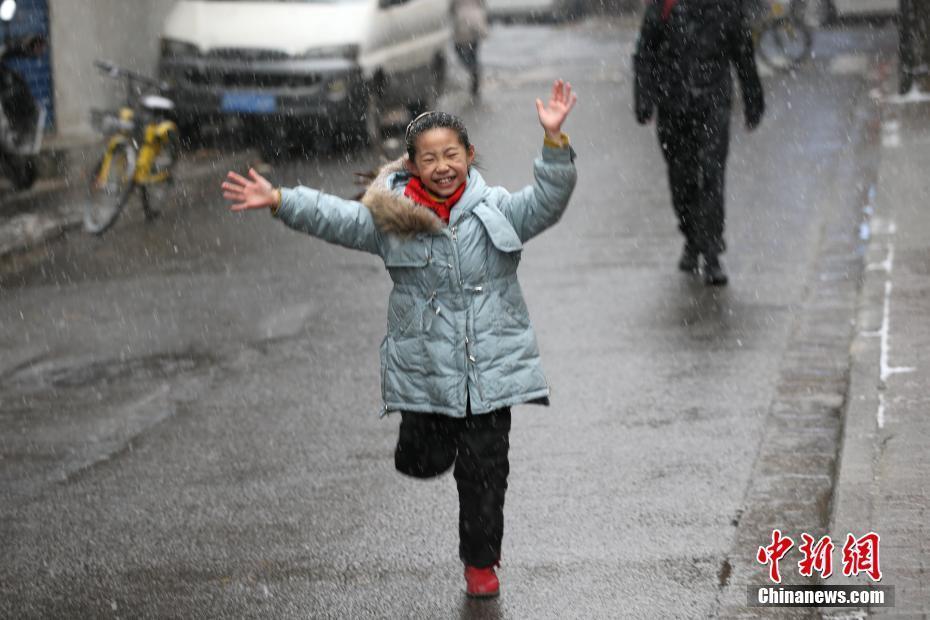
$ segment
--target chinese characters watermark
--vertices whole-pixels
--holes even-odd
[[[850,532],[842,548],[842,574],[848,577],[865,573],[876,583],[882,579],[879,554],[880,536],[873,531],[857,538]],[[810,577],[816,573],[824,580],[833,574],[833,554],[835,546],[830,536],[823,536],[819,540],[807,533],[801,533],[802,544],[797,547],[803,557],[797,563],[800,575]],[[781,583],[780,562],[795,545],[794,540],[777,529],[772,532],[771,544],[758,548],[756,559],[760,564],[768,566],[770,580],[775,583]]]

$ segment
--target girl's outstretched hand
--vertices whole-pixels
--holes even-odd
[[[548,137],[553,140],[558,141],[561,135],[561,127],[577,100],[577,96],[572,93],[570,84],[560,79],[554,82],[551,95],[548,103],[544,105],[541,99],[535,100],[540,123],[544,128]]]
[[[232,171],[228,172],[227,179],[222,185],[224,198],[235,203],[229,208],[233,211],[240,211],[254,209],[268,208],[276,205],[278,200],[277,191],[272,186],[270,182],[250,167],[248,174],[250,178],[246,178]]]

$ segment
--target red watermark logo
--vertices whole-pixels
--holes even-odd
[[[882,579],[879,556],[880,536],[874,532],[870,532],[858,538],[849,533],[842,548],[842,575],[847,576],[855,576],[864,573],[877,583]],[[815,572],[824,580],[833,574],[833,555],[835,547],[830,536],[824,536],[818,540],[807,533],[801,533],[802,544],[797,547],[803,557],[797,563],[800,575],[811,577]],[[780,530],[776,529],[772,532],[771,544],[758,548],[756,559],[760,564],[768,566],[770,580],[775,583],[781,583],[780,562],[796,544],[789,536],[784,536]]]

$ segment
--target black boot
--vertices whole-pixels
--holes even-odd
[[[684,246],[682,254],[678,264],[679,271],[680,270],[687,273],[697,274],[699,270],[699,251],[687,242]]]
[[[723,268],[717,255],[705,256],[704,272],[703,276],[705,284],[711,286],[725,286],[728,282],[728,277]]]

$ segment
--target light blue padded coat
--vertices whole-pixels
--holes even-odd
[[[453,209],[447,226],[432,211],[402,196],[409,177],[400,160],[384,167],[358,203],[304,187],[282,190],[282,202],[276,216],[292,228],[345,247],[371,252],[382,258],[394,284],[388,301],[387,334],[380,347],[383,414],[394,411],[438,413],[456,417],[465,417],[468,402],[474,415],[521,403],[534,402],[548,404],[549,388],[541,367],[537,343],[516,273],[524,243],[557,222],[565,210],[576,181],[573,149],[544,146],[541,157],[534,162],[534,184],[512,194],[500,187],[489,187],[478,172],[471,168],[464,193]]]

